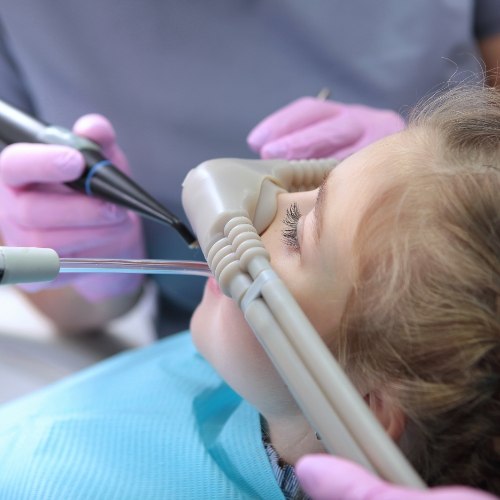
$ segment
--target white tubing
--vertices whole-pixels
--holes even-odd
[[[12,284],[51,281],[57,277],[59,273],[60,264],[58,255],[53,249],[45,248],[21,247],[0,247],[0,269],[3,274],[0,279],[0,284]]]

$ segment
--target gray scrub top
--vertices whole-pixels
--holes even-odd
[[[334,99],[403,111],[426,93],[449,80],[459,81],[483,70],[477,58],[476,39],[500,33],[500,8],[498,0],[307,0],[214,0],[208,1],[136,0],[2,0],[0,10],[0,97],[39,115],[47,121],[70,127],[80,115],[96,111],[108,117],[115,126],[120,143],[129,158],[135,179],[175,213],[181,213],[181,183],[188,170],[205,160],[218,157],[254,157],[244,142],[248,132],[258,121],[288,102],[304,95],[314,95],[324,86],[331,88]],[[203,283],[201,278],[165,277],[157,278],[162,294],[162,333],[184,328],[192,308],[199,300]],[[196,257],[173,231],[146,220],[145,229],[149,258],[189,259]]]

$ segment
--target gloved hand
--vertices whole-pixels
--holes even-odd
[[[372,108],[360,105],[349,105],[308,97],[303,97],[282,108],[263,120],[252,130],[247,139],[248,145],[264,159],[282,158],[287,159],[302,159],[332,157],[342,159],[371,143],[386,136],[399,131],[405,127],[405,123],[401,116],[393,111]]]
[[[484,492],[466,487],[438,487],[426,490],[418,490],[391,485],[373,475],[358,465],[344,459],[323,454],[305,456],[296,463],[296,473],[305,492],[315,500],[452,500],[494,500],[496,497]]]
[[[0,155],[0,229],[6,246],[50,247],[56,250],[61,257],[89,257],[142,258],[144,254],[142,232],[139,218],[134,214],[113,204],[101,201],[76,192],[61,183],[79,178],[84,168],[84,160],[79,152],[67,146],[17,143],[6,147]],[[22,285],[25,290],[33,292],[45,288],[55,288],[71,285],[86,299],[93,302],[133,292],[139,287],[142,280],[141,275],[125,274],[69,274],[61,274],[54,282]],[[129,172],[125,156],[116,143],[115,131],[107,119],[100,115],[93,114],[81,117],[76,123],[73,130],[76,134],[86,137],[101,145],[104,155],[122,171]]]

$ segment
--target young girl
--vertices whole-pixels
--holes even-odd
[[[500,494],[500,435],[500,327],[499,323],[500,255],[500,93],[490,89],[461,89],[443,94],[426,105],[404,132],[389,137],[345,159],[315,192],[280,194],[277,215],[262,237],[275,267],[323,339],[327,342],[380,422],[429,484],[469,484]],[[322,451],[322,446],[232,301],[223,295],[213,279],[208,280],[202,301],[191,320],[192,339],[187,332],[144,349],[119,356],[4,408],[0,415],[0,498],[286,498],[300,495],[292,468],[302,454]]]

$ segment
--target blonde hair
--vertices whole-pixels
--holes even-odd
[[[489,88],[458,88],[433,97],[412,117],[405,135],[410,139],[408,149],[401,149],[391,185],[372,202],[358,229],[354,249],[354,259],[357,263],[355,286],[349,298],[333,348],[349,374],[365,386],[382,390],[405,413],[407,420],[403,449],[428,484],[467,484],[500,494],[500,149],[500,92]]]

